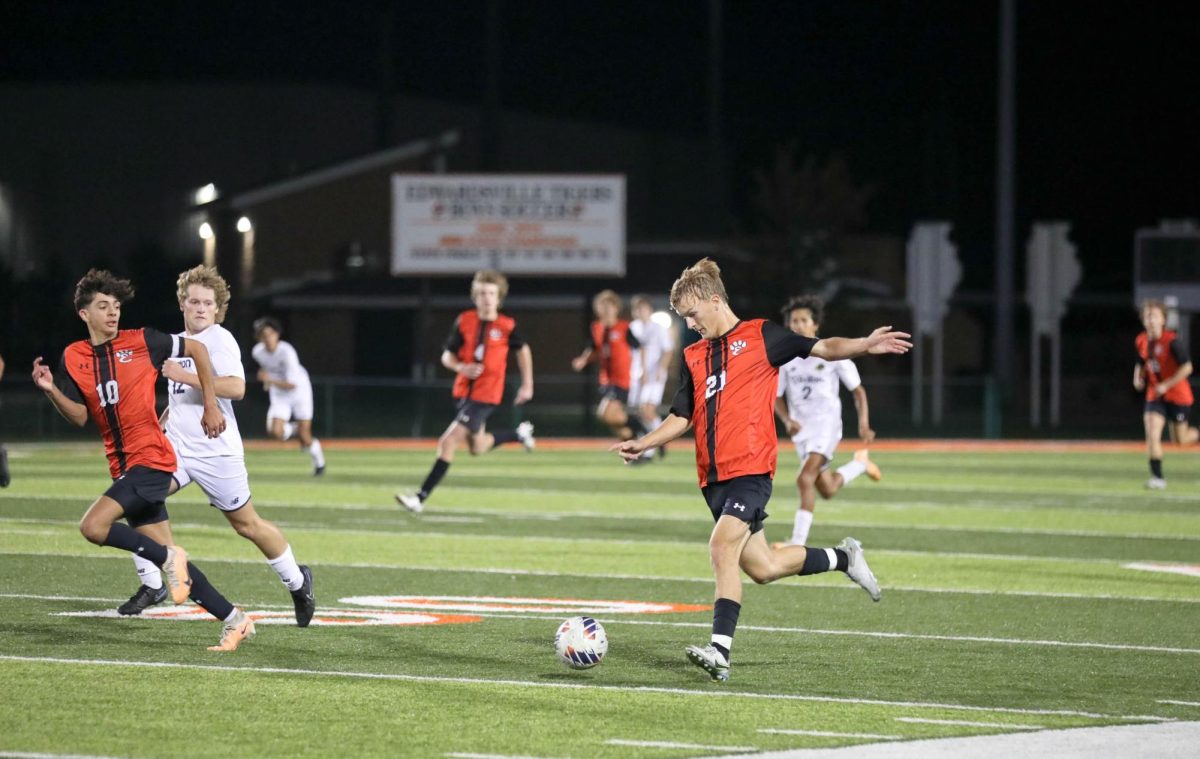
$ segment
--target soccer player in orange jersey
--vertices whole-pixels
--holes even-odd
[[[1162,432],[1169,422],[1170,438],[1180,445],[1194,444],[1200,437],[1200,431],[1190,425],[1188,419],[1194,397],[1188,379],[1193,370],[1186,346],[1182,345],[1174,331],[1165,329],[1166,307],[1160,300],[1146,300],[1141,307],[1141,319],[1145,330],[1136,337],[1135,344],[1139,360],[1134,369],[1133,384],[1138,391],[1145,391],[1145,405],[1143,418],[1151,476],[1145,487],[1152,489],[1165,489],[1166,483],[1162,468]]]
[[[600,400],[596,414],[622,440],[632,439],[635,435],[647,431],[636,414],[628,414],[628,408],[634,352],[641,349],[640,343],[630,328],[630,323],[620,317],[623,304],[617,293],[611,290],[604,290],[593,298],[593,308],[596,318],[590,325],[587,347],[571,361],[574,371],[581,371],[591,362],[599,363]]]
[[[703,339],[685,348],[680,387],[666,420],[654,431],[641,438],[612,446],[627,463],[647,449],[662,445],[694,428],[698,481],[715,523],[708,545],[716,583],[711,645],[687,647],[687,657],[717,681],[729,678],[730,652],[741,606],[742,588],[739,568],[760,585],[791,575],[811,575],[836,569],[844,572],[878,602],[881,590],[865,560],[860,542],[848,536],[837,548],[770,547],[762,531],[776,465],[778,445],[773,413],[779,367],[796,357],[817,356],[830,362],[864,354],[905,353],[911,346],[907,334],[882,327],[863,338],[815,338],[795,334],[765,319],[741,320],[731,310],[717,263],[706,258],[685,270],[672,286],[670,298],[672,306]]]
[[[39,356],[33,363],[32,379],[64,418],[81,428],[90,417],[99,429],[105,446],[114,484],[88,508],[80,524],[81,533],[93,544],[116,547],[147,559],[162,569],[174,603],[181,604],[189,597],[224,624],[221,642],[208,650],[231,651],[255,633],[253,622],[214,588],[171,537],[165,501],[176,466],[176,454],[160,426],[155,404],[155,383],[167,358],[188,357],[194,362],[204,398],[201,426],[211,439],[221,435],[226,424],[217,401],[212,367],[207,349],[202,343],[150,329],[118,330],[122,305],[135,294],[130,283],[106,271],[91,269],[77,284],[73,301],[79,317],[87,326],[90,339],[74,342],[64,350],[56,376]]]
[[[522,382],[513,402],[520,406],[533,398],[533,366],[531,349],[519,332],[514,319],[499,312],[499,308],[508,291],[508,280],[498,271],[482,270],[475,273],[470,292],[476,308],[461,312],[453,324],[441,357],[442,365],[457,374],[451,393],[459,402],[457,415],[439,439],[436,460],[420,489],[414,493],[396,493],[396,501],[413,513],[423,512],[424,503],[447,472],[458,448],[465,444],[472,455],[479,455],[506,443],[518,441],[528,450],[534,449],[533,425],[527,421],[520,423],[515,430],[501,430],[490,434],[484,426],[503,398],[509,351],[515,349]]]

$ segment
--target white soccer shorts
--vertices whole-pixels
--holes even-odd
[[[281,419],[285,421],[311,421],[313,417],[313,399],[311,387],[307,388],[300,387],[284,394],[273,396],[267,414],[267,424],[269,429],[271,419]]]
[[[177,468],[173,476],[181,490],[194,481],[209,498],[210,504],[223,511],[235,511],[250,501],[251,496],[248,481],[248,475],[242,456],[187,457],[179,456],[177,462]]]
[[[638,405],[652,405],[656,407],[661,405],[665,389],[665,382],[661,381],[657,381],[638,386],[631,393],[631,403]]]
[[[802,463],[810,454],[818,454],[824,457],[825,461],[822,470],[828,469],[832,460],[835,451],[842,438],[843,426],[840,419],[815,419],[811,420],[801,420],[801,431],[792,438]]]

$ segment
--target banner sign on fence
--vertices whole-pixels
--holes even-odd
[[[490,267],[511,274],[541,274],[567,276],[625,276],[625,177],[612,175],[459,175],[397,174],[392,176],[392,274],[463,274]]]

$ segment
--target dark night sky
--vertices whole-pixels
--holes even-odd
[[[965,255],[989,256],[992,237],[997,14],[994,2],[877,2],[873,1],[735,2],[724,3],[724,135],[733,164],[733,196],[748,188],[748,169],[765,161],[774,146],[796,139],[802,153],[843,153],[857,179],[880,185],[869,209],[869,229],[903,234],[914,219],[936,215],[955,219]],[[1167,216],[1200,216],[1200,152],[1195,135],[1200,113],[1200,5],[1193,2],[1122,3],[1040,2],[1018,2],[1018,204],[1021,246],[1032,218],[1070,218],[1085,257],[1105,265],[1088,267],[1088,285],[1105,289],[1127,288],[1132,231]],[[0,9],[0,79],[7,81],[317,81],[374,89],[380,82],[379,28],[386,3],[219,2],[215,3],[59,1],[7,2]],[[501,8],[504,53],[500,97],[505,108],[702,136],[706,131],[707,4],[698,0],[659,2],[551,3],[506,1]],[[395,4],[393,82],[398,92],[463,101],[482,99],[485,1]]]

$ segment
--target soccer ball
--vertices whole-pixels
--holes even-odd
[[[568,618],[560,625],[555,635],[555,651],[560,662],[572,669],[588,669],[601,663],[608,649],[608,641],[604,628],[595,619],[585,616]]]

